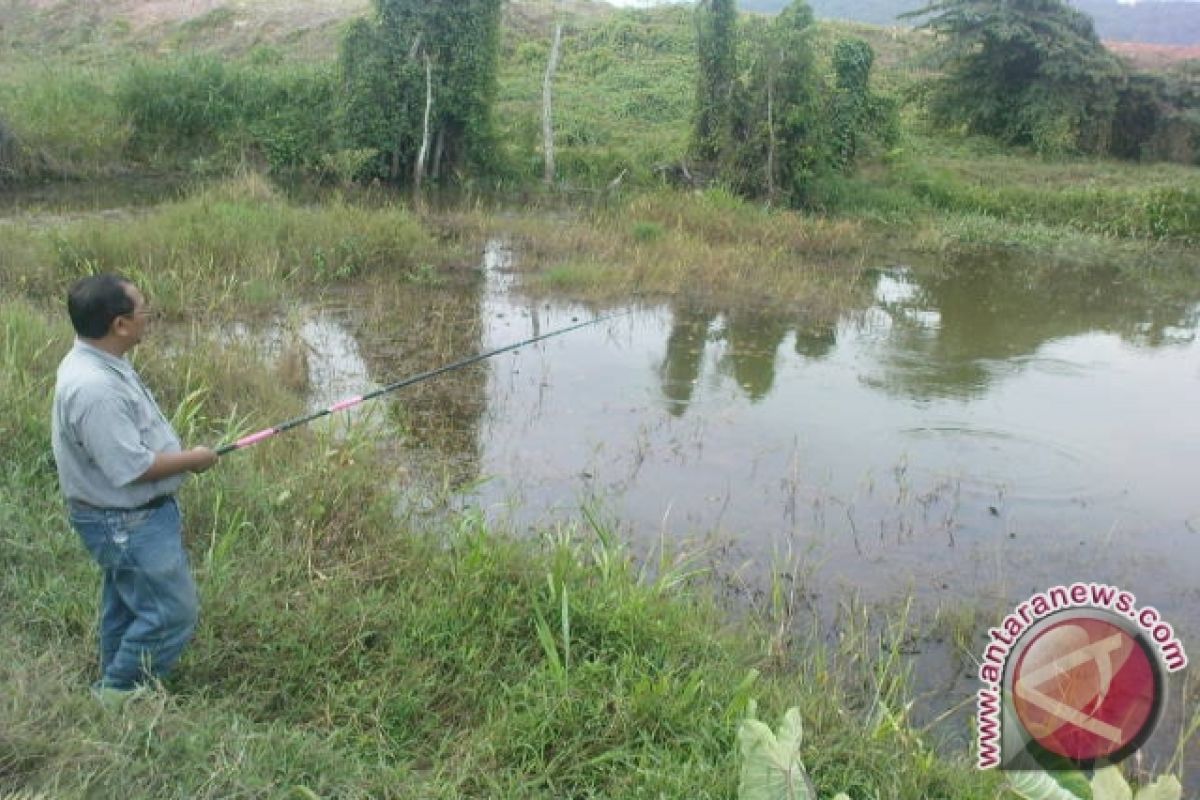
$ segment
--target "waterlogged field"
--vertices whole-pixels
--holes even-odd
[[[329,426],[314,425],[232,457],[185,488],[186,538],[202,594],[202,629],[168,690],[112,716],[89,700],[97,577],[65,522],[46,445],[54,367],[71,340],[59,299],[71,279],[91,269],[119,269],[141,282],[163,317],[136,361],[186,441],[212,443],[290,417],[333,396],[446,362],[491,343],[492,325],[482,310],[481,232],[497,222],[470,217],[420,220],[390,203],[295,205],[253,180],[210,189],[154,209],[19,207],[0,228],[2,272],[0,397],[9,411],[0,424],[7,468],[0,477],[0,600],[7,610],[0,627],[9,655],[0,665],[0,789],[53,796],[324,797],[733,797],[738,790],[737,726],[751,708],[774,726],[788,707],[798,707],[806,730],[803,757],[817,786],[854,795],[992,797],[1001,781],[972,771],[964,752],[931,758],[927,744],[905,721],[905,670],[897,655],[908,629],[898,617],[879,618],[882,629],[852,615],[834,639],[811,633],[793,603],[736,606],[736,625],[701,561],[682,548],[650,564],[604,515],[587,513],[529,534],[459,503],[481,476],[480,422],[488,416],[490,368],[464,371]],[[793,297],[818,297],[807,279],[790,284]]]
[[[1193,275],[1167,270],[1133,279],[1127,270],[980,253],[887,259],[864,224],[757,210],[719,193],[679,198],[650,194],[621,205],[520,214],[446,210],[421,219],[381,198],[300,205],[252,178],[132,211],[20,206],[2,227],[5,420],[0,431],[16,466],[3,477],[5,606],[26,610],[2,624],[17,654],[0,675],[20,701],[4,707],[3,784],[75,797],[150,783],[157,794],[273,796],[303,786],[321,796],[734,796],[737,785],[736,722],[755,699],[769,721],[796,704],[806,724],[804,757],[822,793],[872,797],[994,797],[999,780],[971,769],[969,724],[983,634],[1019,601],[1055,583],[1092,580],[1120,586],[1160,609],[1186,645],[1200,640],[1195,587],[1200,519],[1185,465],[1196,462],[1200,306]],[[95,578],[62,518],[45,450],[52,369],[69,341],[58,298],[69,279],[89,269],[119,269],[141,281],[165,318],[136,358],[188,441],[220,442],[447,362],[604,315],[613,319],[496,358],[231,456],[187,489],[188,537],[207,609],[202,633],[169,694],[113,726],[86,701]],[[1145,770],[1196,770],[1195,686],[1173,684],[1167,718],[1146,751]]]

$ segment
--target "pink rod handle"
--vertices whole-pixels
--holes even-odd
[[[238,440],[234,443],[234,447],[238,449],[250,446],[259,442],[273,435],[278,431],[274,428],[269,428],[250,435]]]

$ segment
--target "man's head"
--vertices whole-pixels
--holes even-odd
[[[122,353],[139,343],[145,333],[149,311],[142,293],[128,280],[118,275],[103,274],[84,277],[71,286],[68,293],[68,310],[75,332],[82,338],[95,341],[104,340],[111,343]]]

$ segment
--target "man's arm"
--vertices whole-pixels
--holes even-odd
[[[151,452],[141,444],[139,431],[127,403],[107,394],[87,400],[85,410],[77,423],[81,444],[100,469],[116,487],[159,480],[188,472],[202,472],[216,463],[218,457],[214,451],[206,447],[197,447],[183,452]]]
[[[216,464],[219,457],[214,450],[202,446],[179,452],[162,452],[154,454],[154,460],[149,468],[133,482],[137,483],[156,481],[186,472],[201,473]]]

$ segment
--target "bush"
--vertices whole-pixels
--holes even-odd
[[[228,66],[212,57],[189,57],[161,64],[144,62],[131,68],[119,81],[117,93],[121,108],[133,125],[132,145],[143,157],[165,152],[178,155],[214,154],[235,163],[257,153],[272,170],[284,172],[317,168],[323,156],[335,149],[335,91],[332,71],[326,68],[273,67],[268,65]]]

